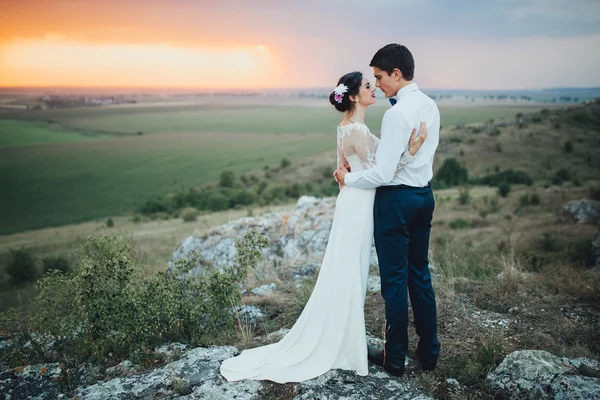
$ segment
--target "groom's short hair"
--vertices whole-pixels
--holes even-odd
[[[386,71],[390,76],[394,69],[399,69],[406,80],[411,81],[414,77],[414,71],[415,65],[413,56],[407,47],[396,43],[392,43],[385,46],[378,50],[372,59],[369,65],[372,67],[376,67],[383,71]]]

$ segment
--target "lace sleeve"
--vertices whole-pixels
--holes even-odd
[[[414,160],[414,156],[410,155],[408,147],[402,154],[395,172],[396,174],[398,173],[405,168],[407,164]]]
[[[375,166],[376,162],[376,139],[365,127],[360,127],[353,129],[350,133],[350,140],[347,140],[349,146],[352,147],[351,152],[355,152],[363,163],[365,164],[366,168],[371,168]]]

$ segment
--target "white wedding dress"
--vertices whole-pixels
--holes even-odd
[[[333,222],[326,250],[314,289],[299,318],[289,332],[277,343],[246,350],[236,357],[225,360],[220,367],[221,374],[229,381],[236,381],[245,379],[274,381],[280,383],[305,381],[316,377],[332,369],[354,370],[359,375],[368,375],[367,344],[364,317],[364,307],[370,263],[373,235],[373,210],[375,190],[363,190],[346,186],[342,188],[337,198]],[[338,128],[338,163],[345,158],[354,172],[370,168],[375,164],[375,154],[379,139],[370,133],[366,125],[359,123],[352,123]],[[401,157],[398,169],[410,162],[412,158],[406,150]]]

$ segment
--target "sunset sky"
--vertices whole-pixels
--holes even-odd
[[[416,58],[415,80],[423,87],[457,89],[528,89],[558,87],[600,86],[600,0],[371,0],[219,0],[0,0],[0,86],[34,86],[242,88],[295,88],[332,86],[342,74],[354,70],[370,73],[369,61],[377,49],[390,42],[404,43]]]

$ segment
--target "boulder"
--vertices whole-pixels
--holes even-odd
[[[597,223],[600,219],[600,205],[598,202],[589,200],[576,200],[568,203],[561,208],[558,213],[558,217],[562,220],[568,222],[580,224]]]
[[[571,359],[558,357],[546,351],[538,350],[526,350],[510,353],[493,372],[488,375],[487,379],[493,391],[510,399],[600,399],[600,363],[593,360],[582,358]]]

